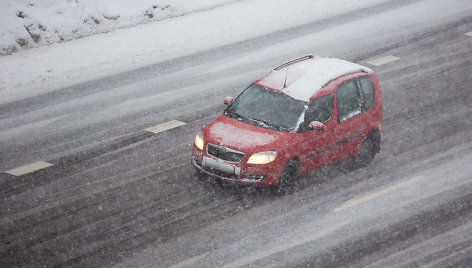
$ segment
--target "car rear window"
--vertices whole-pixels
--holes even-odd
[[[361,100],[359,92],[356,85],[355,80],[351,80],[346,82],[339,87],[337,91],[337,104],[338,122],[342,122],[362,112],[361,109],[360,100]]]
[[[369,109],[373,106],[374,100],[374,95],[372,83],[370,76],[365,76],[358,79],[364,99],[364,102],[363,107],[364,111]]]

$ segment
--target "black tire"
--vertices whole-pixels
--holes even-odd
[[[358,154],[356,155],[354,160],[356,167],[364,167],[371,163],[375,157],[379,150],[379,144],[374,136],[368,135],[367,135],[365,139],[363,141],[359,150]]]
[[[294,190],[294,186],[295,187],[297,182],[299,182],[300,174],[300,165],[298,161],[297,160],[291,159],[285,164],[279,176],[278,182],[275,188],[277,193],[285,195]]]

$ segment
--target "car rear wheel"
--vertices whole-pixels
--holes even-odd
[[[379,143],[380,138],[376,138],[376,136],[372,135],[367,135],[363,141],[359,150],[359,151],[354,160],[357,167],[364,167],[371,163],[373,160],[375,156],[379,151],[380,141]]]
[[[280,194],[286,194],[292,191],[299,180],[300,176],[300,166],[298,161],[293,159],[291,159],[285,164],[279,176],[278,182],[276,188],[276,192]]]

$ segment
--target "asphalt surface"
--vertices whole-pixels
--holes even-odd
[[[435,267],[470,267],[472,262],[472,94],[472,37],[464,34],[472,30],[472,16],[458,16],[433,25],[414,25],[404,31],[383,35],[371,40],[353,35],[339,39],[338,45],[296,42],[290,51],[270,57],[254,58],[253,54],[270,46],[288,44],[297,38],[310,38],[311,34],[346,25],[416,2],[398,0],[396,4],[380,5],[364,11],[288,30],[92,82],[5,104],[0,106],[0,266],[70,266],[233,267],[287,267],[294,266],[337,267],[413,267],[429,265]],[[344,161],[306,175],[291,193],[281,196],[265,189],[220,185],[212,180],[197,180],[190,164],[191,145],[195,132],[222,112],[224,95],[235,96],[251,81],[285,60],[313,51],[354,61],[362,64],[379,57],[393,55],[401,59],[377,67],[369,65],[379,76],[384,102],[384,115],[381,152],[369,167],[356,169]],[[36,161],[48,161],[52,166],[18,177],[5,172]],[[186,125],[155,134],[143,130],[171,120],[181,120]]]

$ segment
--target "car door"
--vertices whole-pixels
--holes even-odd
[[[363,110],[364,102],[360,88],[359,81],[355,78],[354,78],[345,82],[338,87],[336,91],[336,118],[337,124],[334,131],[336,138],[335,148],[333,148],[333,153],[335,154],[334,161],[352,156],[357,153],[358,146],[362,140],[365,128],[365,123],[362,116]]]
[[[299,135],[302,135],[302,140],[300,148],[302,152],[302,157],[305,161],[306,172],[323,166],[332,161],[334,155],[330,149],[329,151],[329,146],[335,142],[333,133],[336,125],[333,114],[334,104],[334,94],[329,94],[311,100],[305,113],[304,121],[300,128]],[[324,130],[314,130],[309,128],[308,125],[314,121],[323,123],[325,127]]]

